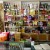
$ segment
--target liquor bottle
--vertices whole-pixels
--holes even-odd
[[[39,6],[41,9],[42,4],[41,3],[41,1]]]
[[[8,2],[9,10],[11,7],[10,2],[9,4]]]
[[[23,34],[25,32],[25,28],[23,26],[22,31]]]
[[[15,8],[15,3],[14,5],[14,10]]]
[[[6,8],[9,9],[9,6],[7,2]]]

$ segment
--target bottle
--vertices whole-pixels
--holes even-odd
[[[15,30],[15,26],[14,23],[12,27],[14,28],[12,28],[14,32]]]
[[[15,8],[15,3],[14,5],[14,10]]]
[[[42,4],[41,3],[41,1],[39,6],[41,9]]]
[[[10,3],[8,5],[10,10]]]
[[[26,32],[25,31],[24,26],[22,29],[22,33]]]
[[[9,9],[9,7],[8,2],[6,6],[7,6],[7,9]]]
[[[16,10],[17,8],[17,3],[15,6]]]

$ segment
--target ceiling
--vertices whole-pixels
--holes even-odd
[[[5,1],[50,1],[50,0],[2,0]]]

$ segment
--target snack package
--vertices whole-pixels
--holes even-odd
[[[32,17],[30,14],[28,17],[28,21],[31,21]]]
[[[44,15],[40,16],[40,20],[43,21],[44,20],[44,16],[42,16]]]
[[[33,16],[35,15],[35,9],[30,9],[30,15]]]
[[[23,19],[25,21],[27,21],[28,17],[26,16],[24,16]]]
[[[11,21],[11,16],[7,16],[7,21]]]
[[[48,26],[50,26],[50,22],[48,22]]]
[[[48,19],[50,19],[50,15],[49,14]]]
[[[37,25],[38,21],[33,21],[33,25]]]
[[[23,24],[23,20],[20,20],[16,22],[17,27],[18,26],[22,26]]]

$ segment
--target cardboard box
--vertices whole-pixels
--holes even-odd
[[[15,37],[15,41],[20,41],[21,37],[21,33],[20,32],[16,32],[14,36]]]

